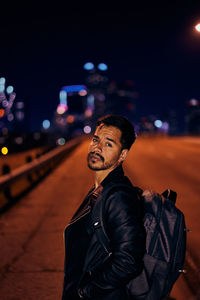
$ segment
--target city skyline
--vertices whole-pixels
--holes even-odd
[[[95,64],[105,62],[108,66],[107,76],[110,81],[123,82],[127,80],[133,80],[135,89],[139,94],[136,107],[137,112],[140,117],[152,114],[163,116],[170,110],[175,110],[179,122],[183,125],[187,101],[193,98],[200,99],[199,90],[198,75],[200,64],[199,52],[200,48],[200,35],[193,29],[200,16],[200,6],[196,0],[189,3],[183,2],[171,3],[149,3],[143,6],[138,4],[133,8],[128,7],[98,8],[77,5],[77,8],[71,5],[63,7],[58,1],[57,6],[40,6],[31,2],[29,6],[19,4],[8,9],[9,14],[4,14],[0,22],[1,26],[0,32],[3,43],[0,50],[2,59],[0,76],[6,77],[7,83],[14,86],[17,97],[28,103],[30,110],[30,128],[39,129],[43,120],[52,118],[59,101],[59,93],[62,86],[76,84],[84,84],[86,74],[83,68],[84,62],[91,61]]]

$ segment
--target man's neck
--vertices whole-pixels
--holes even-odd
[[[112,169],[103,170],[97,171],[95,171],[94,179],[95,183],[95,188],[97,188],[101,183],[108,175],[108,174],[114,170],[116,168],[112,168]]]

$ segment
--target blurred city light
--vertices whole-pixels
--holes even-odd
[[[8,153],[8,148],[7,147],[3,147],[2,146],[1,151],[3,155],[7,155]]]
[[[108,68],[108,67],[105,63],[102,63],[98,64],[97,68],[102,71],[106,71]]]
[[[167,122],[163,122],[162,126],[162,130],[166,132],[170,131],[169,130],[169,123]]]
[[[191,99],[190,101],[189,99],[189,105],[193,106],[197,106],[199,101],[195,99]]]
[[[23,120],[24,118],[24,112],[20,111],[17,111],[15,115],[16,115],[17,120]]]
[[[88,62],[84,64],[83,68],[88,71],[92,70],[93,68],[94,70],[94,64],[92,62]]]
[[[94,104],[94,96],[92,95],[88,95],[87,99],[87,103],[90,107],[90,105],[93,106]]]
[[[10,94],[14,91],[14,90],[13,86],[8,86],[6,90],[7,93]]]
[[[85,117],[89,117],[88,118],[92,116],[93,112],[91,108],[88,108],[86,109],[84,115],[85,113]]]
[[[44,129],[48,129],[50,126],[50,121],[48,120],[44,120],[42,124],[42,125]]]
[[[5,89],[5,85],[0,83],[0,93],[3,93]]]
[[[65,86],[61,88],[63,89],[60,91],[64,91],[68,93],[73,92],[79,92],[83,90],[86,90],[87,92],[87,87],[84,85],[73,85],[69,86]]]
[[[5,81],[6,81],[4,77],[1,77],[0,80],[0,84],[5,85]]]
[[[15,116],[11,113],[7,115],[9,116],[7,117],[9,122],[13,121],[14,117]]]
[[[72,115],[68,115],[66,119],[67,123],[71,124],[72,123],[75,121],[75,117]]]
[[[61,146],[65,144],[66,142],[66,140],[62,137],[63,138],[59,138],[57,141],[57,144]]]
[[[5,107],[7,107],[9,103],[8,102],[7,100],[3,100],[2,102],[2,106]]]
[[[3,118],[5,114],[5,110],[4,109],[0,109],[0,118]]]
[[[80,96],[86,96],[87,95],[87,91],[85,90],[81,90],[79,93]]]
[[[91,131],[91,127],[87,125],[83,128],[84,133],[89,134]]]
[[[21,101],[20,101],[16,103],[16,108],[19,109],[23,109],[24,107],[24,103]]]
[[[196,31],[200,32],[200,23],[198,23],[195,27]]]
[[[155,127],[160,128],[161,128],[163,123],[162,122],[161,120],[155,120],[154,123]]]
[[[19,145],[23,143],[23,138],[19,136],[20,137],[16,137],[15,139],[15,143]]]
[[[61,90],[59,94],[60,101],[60,105],[61,104],[67,105],[67,92],[62,90]]]
[[[62,114],[63,114],[68,110],[68,106],[64,104],[59,104],[57,108],[57,113],[61,115]]]

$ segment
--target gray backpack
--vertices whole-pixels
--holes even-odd
[[[127,292],[132,299],[139,300],[159,300],[163,299],[169,295],[175,282],[183,270],[186,248],[186,232],[185,219],[183,214],[175,205],[176,197],[176,193],[171,190],[167,190],[161,194],[148,190],[143,192],[141,189],[132,187],[125,185],[116,186],[109,185],[109,188],[104,191],[104,199],[106,199],[113,190],[124,188],[125,189],[134,189],[134,192],[137,191],[138,196],[142,202],[144,217],[143,221],[146,232],[146,252],[144,256],[144,267],[142,273],[127,284]],[[97,199],[92,215],[93,215],[93,223],[98,222],[101,224],[94,230],[99,240],[99,241],[107,252],[111,252],[109,238],[106,233],[106,226],[102,217],[104,208],[104,202]]]

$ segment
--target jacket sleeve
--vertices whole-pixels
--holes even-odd
[[[81,292],[84,297],[91,299],[111,292],[115,289],[120,289],[120,287],[124,287],[130,280],[138,275],[142,270],[143,263],[142,261],[145,250],[145,231],[142,222],[139,202],[136,195],[120,190],[122,191],[115,192],[108,198],[105,213],[105,217],[106,231],[110,239],[112,250],[112,255],[106,263],[102,265],[98,272],[93,275],[90,282],[83,288]]]

